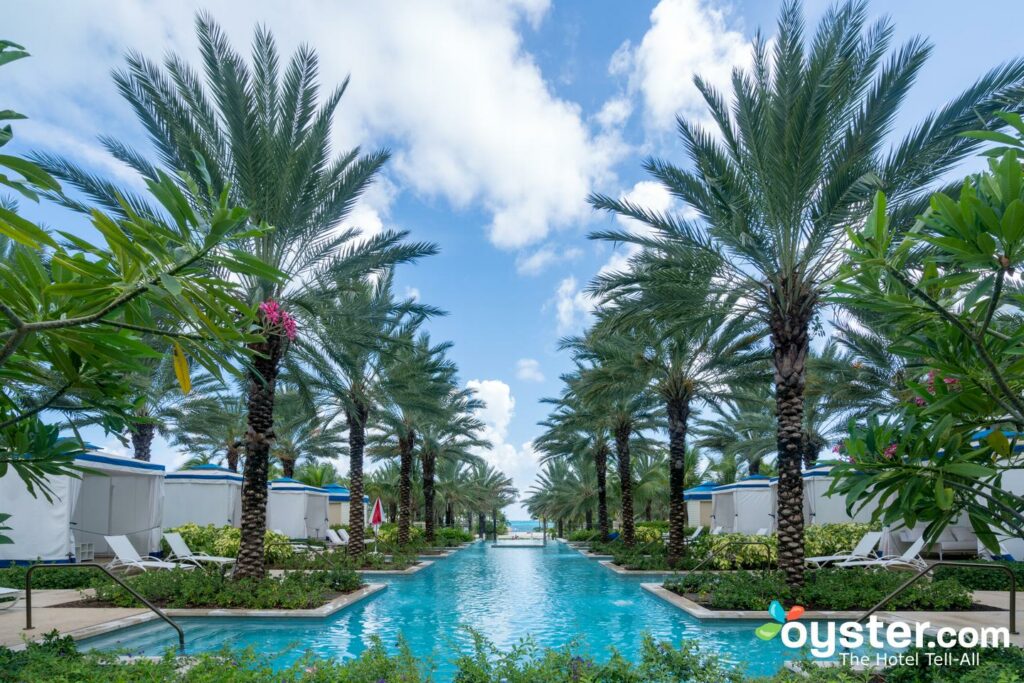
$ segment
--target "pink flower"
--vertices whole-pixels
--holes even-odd
[[[885,450],[883,454],[887,459],[892,459],[896,455],[898,448],[898,443],[891,443]]]
[[[286,312],[281,312],[282,327],[287,337],[290,341],[294,341],[297,335],[297,324],[294,318]]]
[[[918,396],[913,399],[914,403],[919,406],[923,406],[927,404],[927,401],[923,398]]]
[[[279,324],[281,320],[282,311],[279,304],[272,299],[266,301],[259,304],[259,309],[268,322],[274,325]]]
[[[959,379],[955,378],[944,378],[943,381],[947,386],[954,387],[959,385]]]

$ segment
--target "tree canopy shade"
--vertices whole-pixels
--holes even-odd
[[[631,260],[632,272],[612,274],[594,284],[598,293],[612,286],[639,292],[650,315],[683,326],[700,317],[705,295],[692,292],[693,273],[702,273],[720,293],[738,297],[745,311],[767,325],[771,342],[778,424],[777,447],[780,480],[778,522],[780,564],[791,587],[804,583],[801,459],[804,393],[811,328],[839,259],[846,228],[865,219],[876,191],[886,192],[895,224],[904,225],[927,207],[928,196],[946,172],[977,147],[979,141],[961,135],[968,130],[1001,126],[997,111],[1021,107],[1024,60],[1018,59],[993,69],[902,138],[890,143],[892,123],[932,48],[918,37],[890,52],[894,28],[886,18],[869,25],[865,1],[839,3],[827,10],[813,35],[807,35],[798,1],[784,4],[773,43],[759,33],[754,40],[752,67],[733,73],[730,99],[699,77],[694,79],[716,128],[714,133],[681,118],[677,126],[691,170],[655,158],[645,161],[646,170],[698,215],[694,221],[602,195],[591,196],[594,207],[643,222],[650,231],[601,231],[593,237],[637,245],[641,250]]]

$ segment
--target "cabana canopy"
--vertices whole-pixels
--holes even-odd
[[[75,465],[91,469],[78,479],[68,476],[48,477],[47,484],[53,492],[51,502],[41,495],[33,498],[18,475],[10,469],[0,481],[0,500],[12,516],[7,523],[13,530],[4,533],[13,540],[13,544],[0,545],[0,565],[38,561],[55,562],[74,562],[78,554],[77,547],[89,543],[96,554],[106,554],[110,550],[102,537],[106,535],[127,535],[141,555],[158,552],[163,512],[164,467],[157,464],[97,453],[87,453],[75,458]]]
[[[688,524],[693,527],[701,526],[712,527],[712,491],[716,488],[716,484],[708,482],[683,491],[683,497],[686,507]]]
[[[773,524],[769,478],[762,475],[754,475],[734,483],[715,487],[712,492],[712,526],[721,526],[725,532],[752,534],[762,528],[771,528]]]
[[[201,525],[232,526],[239,527],[241,522],[241,491],[243,479],[242,475],[212,464],[207,464],[167,474],[165,480],[165,495],[164,528],[172,528],[189,523]]]
[[[309,486],[290,478],[280,478],[269,483],[267,514],[267,525],[269,529],[279,531],[291,538],[325,538],[328,525],[328,511],[329,495],[326,489]]]
[[[328,521],[332,525],[349,525],[349,514],[351,502],[350,492],[348,488],[333,482],[325,487],[329,495]],[[367,518],[366,509],[369,503],[369,496],[363,495],[364,517],[364,522]]]

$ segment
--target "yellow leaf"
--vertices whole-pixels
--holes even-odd
[[[175,341],[172,350],[174,371],[182,391],[185,395],[191,391],[191,384],[189,367],[187,359],[180,345]]]

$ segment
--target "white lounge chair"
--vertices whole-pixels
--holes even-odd
[[[22,590],[8,587],[0,587],[0,599],[5,599],[0,604],[0,610],[5,610],[14,607],[20,600],[23,594]]]
[[[844,567],[877,567],[881,568],[904,567],[919,569],[925,569],[928,565],[926,561],[919,556],[925,544],[924,537],[919,538],[900,555],[886,556],[874,559],[842,562],[839,566]]]
[[[118,536],[104,536],[105,540],[115,554],[115,558],[105,566],[108,570],[121,567],[128,568],[137,568],[143,571],[150,569],[165,569],[188,568],[192,566],[161,560],[152,556],[141,557],[126,535]]]
[[[756,531],[755,536],[768,536],[769,534],[769,529],[767,528],[760,528]]]
[[[712,535],[721,535],[723,532],[723,527],[719,526],[715,526],[710,533]]]
[[[348,532],[344,529],[340,529],[336,530],[328,528],[327,535],[329,545],[336,546],[347,546],[350,539]]]
[[[867,532],[849,553],[826,556],[811,557],[804,559],[806,563],[817,567],[821,567],[830,564],[838,563],[844,565],[848,562],[853,561],[871,560],[871,554],[882,538],[882,532]]]
[[[687,542],[692,542],[696,540],[702,533],[704,528],[703,526],[697,526],[691,536],[687,538]]]
[[[203,553],[195,553],[189,548],[184,540],[179,533],[171,532],[164,532],[164,537],[171,549],[171,554],[167,559],[182,562],[188,562],[199,566],[203,563],[208,563],[222,565],[234,564],[236,560],[230,557],[213,556]]]

